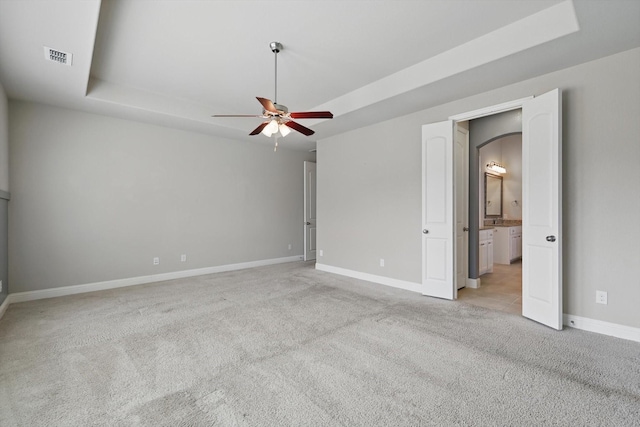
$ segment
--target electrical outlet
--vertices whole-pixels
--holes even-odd
[[[291,250],[292,248],[292,244],[288,244],[288,250]]]
[[[323,256],[323,251],[321,248],[319,251],[319,256],[323,257],[321,256]]]
[[[187,260],[187,256],[186,254],[182,254],[180,260],[182,262],[186,262]]]
[[[154,257],[153,260],[153,265],[159,265],[160,262],[159,257]]]
[[[608,296],[606,291],[598,291],[597,289],[596,294],[596,303],[603,304],[607,305]]]
[[[385,260],[381,258],[379,262],[380,266],[383,267],[385,266]]]

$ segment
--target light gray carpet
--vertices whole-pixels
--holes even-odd
[[[557,332],[518,316],[432,298],[313,270],[313,264],[299,262],[100,292],[11,305],[0,323],[0,426],[294,426],[515,425],[620,426],[640,425],[640,344],[572,329]]]

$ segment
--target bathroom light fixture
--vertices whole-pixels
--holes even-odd
[[[488,170],[499,173],[506,173],[506,168],[503,166],[499,164],[494,161],[492,161],[486,166]]]

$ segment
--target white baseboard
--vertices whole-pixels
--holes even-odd
[[[476,289],[481,287],[481,279],[479,278],[474,279],[472,278],[467,278],[466,281],[466,287]]]
[[[611,336],[624,339],[640,342],[640,328],[633,327],[582,317],[569,314],[563,314],[563,324],[570,327]]]
[[[7,309],[11,302],[9,298],[9,296],[8,295],[0,306],[0,319],[2,318]]]
[[[376,283],[388,286],[402,289],[415,292],[422,293],[422,284],[411,282],[380,276],[332,266],[316,263],[316,269],[327,272]]]
[[[568,314],[563,314],[563,321],[564,325],[578,329],[589,331],[624,339],[640,342],[640,328],[636,328]],[[398,288],[420,293],[422,293],[420,284],[390,278],[322,264],[316,263],[316,269],[327,272],[354,278]],[[467,279],[467,286],[469,286],[469,282],[475,279]],[[478,277],[477,282],[478,287],[480,287],[480,280]]]
[[[254,261],[211,267],[129,278],[49,289],[9,294],[0,307],[0,320],[10,304],[35,300],[117,288],[190,277],[277,264],[302,260],[303,256],[291,256],[279,258]],[[640,342],[640,328],[633,327],[567,314],[563,314],[563,324],[570,327],[624,339]],[[356,271],[322,264],[316,263],[316,269],[327,272],[415,292],[422,293],[421,284]]]
[[[160,274],[113,280],[41,290],[22,292],[10,294],[2,305],[21,302],[91,292],[118,288],[143,284],[190,277],[263,266],[297,261],[301,260],[303,256],[291,256],[280,258],[254,261],[218,266],[196,269],[179,271]],[[2,312],[2,308],[0,308],[0,319]]]

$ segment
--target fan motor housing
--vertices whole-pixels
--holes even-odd
[[[284,114],[287,114],[288,112],[288,108],[285,106],[280,104],[274,103],[274,106],[276,109]]]

